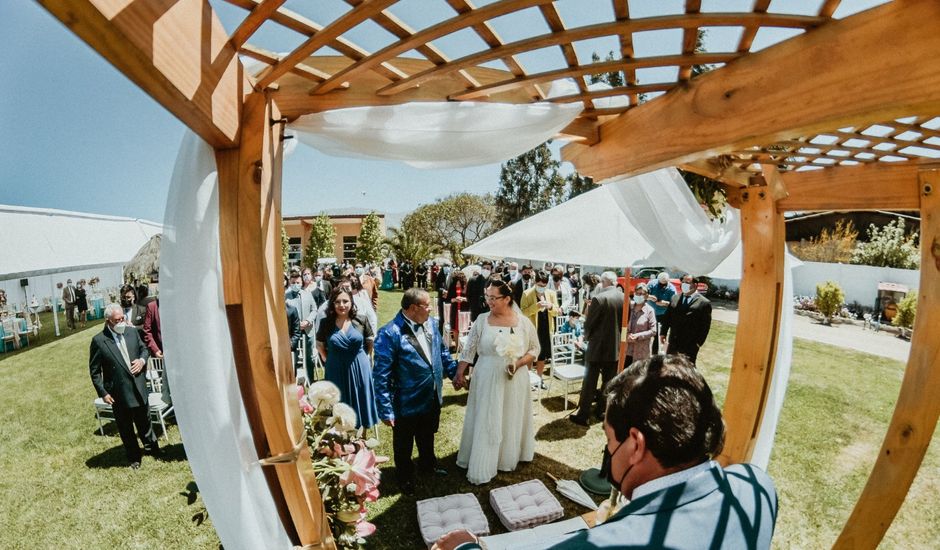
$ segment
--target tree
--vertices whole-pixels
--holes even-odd
[[[582,176],[577,172],[573,172],[565,178],[566,182],[567,192],[566,200],[569,200],[574,197],[595,188],[595,185],[592,178]]]
[[[461,251],[468,246],[489,235],[495,228],[496,209],[492,195],[476,195],[468,193],[457,193],[438,200],[431,204],[423,205],[405,217],[402,222],[401,230],[417,243],[423,244],[437,251],[444,250],[449,252],[453,260],[458,262],[462,260]]]
[[[533,149],[503,164],[501,168],[499,189],[495,199],[496,217],[497,225],[502,228],[563,202],[565,187],[565,180],[558,172],[560,163],[553,158],[547,141]]]
[[[819,312],[824,315],[824,324],[830,324],[831,318],[840,311],[844,303],[844,293],[840,286],[835,282],[828,280],[825,284],[817,284],[816,290],[817,292],[815,303]]]
[[[437,245],[420,241],[413,235],[402,229],[389,228],[390,237],[384,240],[383,244],[386,252],[400,262],[407,260],[416,263],[426,261],[441,250]]]
[[[612,87],[619,87],[624,86],[625,81],[624,76],[622,71],[609,71],[609,72],[593,74],[589,76],[589,83],[593,84],[598,83],[605,83]],[[604,60],[606,62],[613,61],[616,59],[613,51],[610,51]],[[596,52],[592,52],[592,63],[600,63],[600,57]]]
[[[811,238],[808,242],[804,240],[792,246],[790,251],[801,260],[832,263],[850,263],[856,246],[856,242],[858,233],[850,219],[846,224],[845,220],[838,220],[834,229],[824,228],[818,237]]]
[[[355,253],[357,261],[365,263],[376,263],[382,259],[382,249],[383,237],[381,233],[379,219],[375,211],[371,211],[363,221],[356,245],[356,251]]]
[[[906,295],[897,305],[897,312],[892,321],[892,325],[904,328],[912,328],[915,320],[917,307],[917,291],[913,290]]]
[[[282,259],[282,265],[284,271],[288,271],[289,267],[289,253],[290,249],[289,240],[286,230],[282,223],[281,228],[281,237]]]
[[[852,263],[857,264],[908,269],[917,269],[920,261],[920,251],[917,243],[918,235],[916,231],[907,236],[903,217],[899,217],[894,221],[880,228],[871,223],[867,232],[869,239],[867,243],[862,242],[858,243],[852,256]]]
[[[334,256],[336,233],[331,221],[325,213],[320,213],[313,221],[308,239],[303,256],[303,265],[312,268],[316,268],[319,258]]]

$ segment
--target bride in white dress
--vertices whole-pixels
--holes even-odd
[[[467,387],[466,369],[478,354],[473,370],[457,462],[457,466],[468,469],[467,478],[473,484],[487,483],[500,471],[513,471],[520,461],[529,462],[534,458],[535,443],[530,384],[527,369],[539,354],[539,343],[535,327],[512,302],[510,287],[502,281],[493,280],[487,283],[484,294],[491,312],[481,314],[473,324],[465,346],[462,351],[454,383],[455,388]]]

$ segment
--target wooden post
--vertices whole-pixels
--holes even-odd
[[[632,271],[630,267],[624,267],[625,284],[624,293],[624,301],[622,311],[622,327],[620,337],[620,342],[618,364],[618,373],[622,372],[625,367],[626,350],[629,327],[629,320],[631,304],[628,299],[630,289],[631,289],[630,281],[632,276]]]
[[[784,269],[785,233],[783,216],[776,211],[772,190],[779,184],[765,185],[761,184],[741,191],[741,212],[743,269],[740,290],[739,319],[728,389],[723,412],[727,428],[726,440],[723,451],[718,460],[723,464],[749,461],[754,449],[770,386],[776,353],[781,311]],[[772,180],[774,173],[768,173]]]
[[[281,125],[276,105],[263,93],[258,91],[245,99],[242,123],[245,131],[239,148],[217,151],[220,204],[220,243],[225,302],[239,382],[258,454],[262,458],[291,452],[304,435],[301,417],[296,397],[295,373],[291,364],[286,322],[280,246]],[[304,446],[294,462],[264,467],[269,486],[289,534],[300,544],[313,547],[334,548],[308,451]]]
[[[940,324],[940,169],[922,170],[918,177],[921,194],[921,264],[917,311],[910,354],[896,407],[874,467],[852,513],[833,548],[873,548],[877,547],[904,501],[929,445],[940,415],[940,341],[937,337],[937,328]]]

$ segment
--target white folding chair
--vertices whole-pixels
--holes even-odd
[[[29,316],[27,313],[25,318],[20,319],[18,318],[14,324],[16,329],[16,333],[21,347],[23,344],[21,339],[25,338],[27,348],[29,345],[29,335],[31,331],[31,327],[29,325]]]
[[[457,345],[458,354],[461,351],[466,343],[466,340],[470,332],[472,322],[470,312],[458,312]]]
[[[552,336],[551,367],[551,378],[559,380],[564,386],[564,410],[567,411],[568,399],[572,384],[576,385],[584,379],[586,371],[585,365],[575,363],[575,347],[572,333],[557,333]]]
[[[166,427],[166,419],[173,414],[174,408],[172,405],[166,403],[163,398],[163,385],[164,359],[152,357],[148,360],[147,379],[150,390],[148,397],[149,412],[152,424],[156,424],[160,425],[164,439],[168,441],[168,437]]]
[[[106,403],[101,397],[95,399],[93,403],[95,408],[96,416],[99,426],[99,431],[102,436],[105,436],[103,428],[104,420],[109,420],[113,421],[115,420],[112,406]]]

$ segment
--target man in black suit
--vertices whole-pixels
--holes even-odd
[[[533,269],[531,265],[523,265],[521,269],[521,274],[512,285],[512,298],[515,304],[519,306],[523,292],[529,288],[534,284],[533,279]]]
[[[474,275],[468,280],[466,295],[470,311],[471,322],[475,321],[480,314],[488,310],[485,304],[484,297],[484,289],[488,279],[492,273],[492,261],[486,260],[481,264],[482,270],[479,272],[474,272]]]
[[[149,393],[146,382],[146,370],[149,353],[140,336],[137,329],[126,323],[124,311],[119,304],[109,304],[104,311],[106,321],[103,331],[93,337],[90,348],[89,367],[92,382],[99,397],[112,406],[115,419],[131,468],[137,470],[141,462],[141,451],[136,442],[135,429],[147,452],[156,456],[160,451],[157,439],[152,429],[149,413]]]
[[[663,345],[668,341],[667,354],[684,354],[694,366],[700,347],[704,344],[710,329],[712,308],[709,300],[697,292],[692,275],[687,274],[682,277],[682,294],[676,294],[672,299],[663,317],[660,340]]]
[[[587,368],[580,395],[578,412],[570,417],[571,421],[581,425],[588,425],[592,405],[596,404],[594,414],[599,418],[603,418],[606,401],[605,389],[608,383],[617,373],[624,295],[622,290],[617,287],[617,276],[614,272],[606,271],[601,276],[600,281],[601,289],[592,299],[588,308],[584,326],[584,339],[587,344],[587,350],[584,355]],[[601,378],[601,390],[597,388],[598,378]]]

